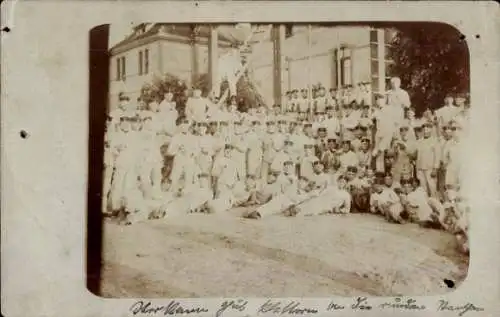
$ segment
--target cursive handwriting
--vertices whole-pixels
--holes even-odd
[[[131,306],[129,310],[135,315],[140,314],[154,314],[173,315],[177,315],[208,312],[208,309],[201,307],[189,308],[183,307],[180,303],[176,301],[172,301],[167,305],[154,306],[150,301],[146,302],[141,301],[137,301]]]
[[[338,304],[332,301],[331,301],[327,307],[326,311],[337,310],[344,310],[345,308],[345,306]]]
[[[282,314],[280,315],[287,314],[294,314],[298,315],[309,314],[315,314],[319,311],[317,309],[309,308],[300,308],[300,302],[292,301],[283,307],[281,302],[273,302],[269,300],[265,303],[259,307],[257,313],[267,313]]]
[[[220,317],[227,310],[236,310],[240,312],[243,312],[246,308],[247,303],[248,305],[248,301],[243,301],[242,299],[238,299],[237,301],[232,300],[228,301],[224,301],[221,305],[220,309],[216,312],[216,317]]]
[[[354,300],[356,300],[356,303],[352,304],[351,307],[354,310],[371,310],[372,308],[371,304],[370,306],[369,304],[366,297],[358,297]]]
[[[484,308],[478,307],[472,304],[473,303],[468,303],[464,305],[458,306],[454,306],[450,305],[448,301],[443,300],[439,300],[439,304],[437,310],[440,311],[454,311],[458,312],[458,316],[462,316],[466,313],[470,311],[484,311]]]
[[[399,309],[408,310],[423,310],[427,308],[423,305],[417,305],[415,300],[411,298],[406,301],[402,301],[402,299],[398,297],[396,297],[392,303],[390,302],[386,302],[380,305],[380,308],[384,309],[387,308]]]

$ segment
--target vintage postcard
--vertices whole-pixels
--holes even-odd
[[[3,313],[7,316],[146,316],[179,315],[228,317],[257,316],[492,316],[499,314],[500,277],[498,215],[498,24],[498,6],[492,2],[435,3],[319,2],[100,2],[40,3],[11,1],[4,8],[2,77],[2,268]]]

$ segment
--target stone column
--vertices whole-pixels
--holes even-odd
[[[273,46],[273,100],[275,104],[282,104],[282,90],[283,60],[281,50],[282,50],[283,38],[285,37],[280,35],[284,34],[284,25],[272,25],[271,35]]]
[[[218,37],[217,26],[213,25],[210,25],[210,33],[208,43],[208,56],[209,64],[208,68],[209,76],[209,85],[210,89],[214,89],[213,85],[217,82],[218,59],[219,57],[218,50]]]
[[[191,84],[194,85],[197,78],[199,74],[199,39],[197,29],[198,26],[195,25],[192,32],[191,37],[191,48],[192,54],[191,52],[192,61],[191,80]]]

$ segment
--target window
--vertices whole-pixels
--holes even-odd
[[[378,77],[379,75],[379,71],[378,67],[379,63],[378,60],[371,59],[371,72],[372,76]]]
[[[285,38],[289,38],[289,37],[293,36],[293,25],[288,24],[286,25],[285,26]]]
[[[146,49],[144,52],[144,74],[148,74],[149,72],[149,49]]]
[[[342,71],[341,78],[341,83],[343,86],[352,84],[351,79],[351,58],[349,57],[344,57],[341,61],[341,73]]]
[[[143,73],[143,52],[141,51],[140,50],[138,56],[139,60],[138,63],[139,75],[142,75]]]
[[[126,75],[126,62],[125,57],[121,57],[121,80],[125,81]]]
[[[121,80],[121,59],[120,57],[116,59],[116,79],[117,81]]]
[[[378,31],[376,29],[372,29],[371,31],[370,29],[370,42],[373,43],[377,43],[378,39]]]
[[[378,57],[378,45],[372,43],[371,45],[370,43],[370,55],[371,59],[377,59]]]

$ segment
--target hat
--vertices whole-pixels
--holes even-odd
[[[347,166],[346,170],[348,171],[346,172],[351,172],[356,173],[358,172],[358,168],[355,166]]]
[[[277,104],[275,104],[271,107],[276,108],[281,108],[281,105]]]
[[[385,157],[395,157],[395,155],[394,151],[390,150],[386,150],[385,153]]]
[[[352,141],[348,139],[344,139],[343,141],[342,139],[342,144],[350,144],[351,142]]]
[[[305,88],[303,88],[299,91],[303,92],[307,92],[309,90]]]
[[[327,142],[336,142],[337,140],[337,138],[329,137],[327,140]]]
[[[312,123],[308,122],[305,122],[304,125],[304,127],[312,127]]]
[[[284,165],[293,165],[294,164],[292,160],[291,160],[288,159],[284,161]]]
[[[294,89],[293,88],[292,93],[294,93],[298,92],[298,89]]]
[[[375,94],[374,92],[375,99],[381,99],[385,98],[385,93],[381,92],[376,92]]]
[[[427,120],[423,122],[422,127],[427,127],[425,126],[430,127],[434,126],[433,125],[432,122],[431,122]]]
[[[326,132],[327,131],[326,127],[323,126],[319,126],[321,127],[318,127],[318,131],[325,131]]]
[[[369,138],[365,137],[364,136],[361,140],[361,142],[366,142],[370,143],[371,141]]]
[[[225,144],[224,148],[227,149],[233,149],[234,148],[232,144],[226,143],[228,144]]]
[[[313,148],[314,146],[314,145],[310,143],[306,143],[302,146],[304,146],[304,148]]]

